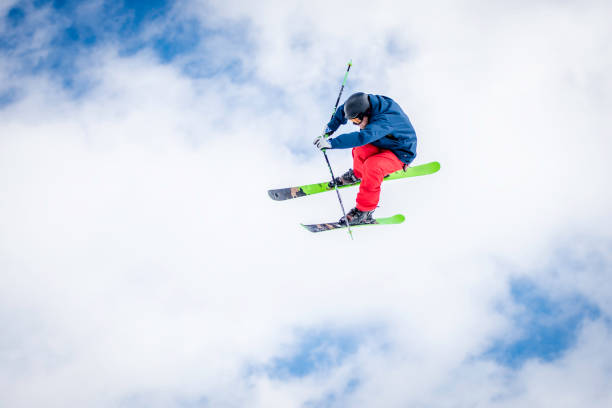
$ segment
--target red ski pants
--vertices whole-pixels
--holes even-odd
[[[353,162],[353,170],[356,176],[362,180],[356,200],[357,208],[361,211],[371,211],[375,209],[379,201],[381,186],[384,176],[402,169],[404,164],[392,151],[378,148],[370,144],[352,148]]]

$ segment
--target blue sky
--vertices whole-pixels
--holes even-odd
[[[282,357],[275,359],[269,370],[271,376],[276,377],[301,377],[321,371],[328,370],[333,367],[340,365],[347,356],[356,352],[359,342],[361,336],[359,334],[341,333],[337,333],[326,331],[321,331],[306,334],[299,336],[299,343],[296,351],[288,356]]]
[[[93,2],[86,8],[81,1],[62,1],[23,1],[15,3],[5,14],[5,25],[0,37],[0,48],[4,56],[14,60],[16,73],[38,75],[47,73],[51,75],[65,87],[80,93],[95,85],[80,73],[77,61],[90,53],[97,47],[117,45],[119,54],[128,57],[145,49],[151,49],[162,63],[170,63],[181,57],[186,57],[180,62],[185,74],[193,76],[229,75],[238,78],[244,74],[241,60],[206,52],[206,40],[222,38],[230,47],[243,48],[248,45],[248,40],[240,26],[230,24],[208,28],[197,19],[179,15],[173,11],[174,3],[160,0],[143,2],[139,1],[109,1]],[[35,50],[24,47],[38,33],[45,33],[45,55],[41,58]],[[15,90],[5,91],[3,99],[4,105],[15,96]],[[45,25],[31,23],[42,12]],[[146,31],[152,25],[157,25],[161,28],[152,32]]]
[[[512,314],[511,318],[514,324],[515,338],[509,341],[505,339],[498,340],[484,355],[493,358],[500,363],[513,368],[518,367],[530,359],[538,359],[549,362],[559,359],[565,351],[572,348],[585,320],[595,320],[601,317],[601,313],[598,307],[583,296],[578,294],[573,294],[556,299],[552,298],[544,288],[539,287],[532,281],[525,279],[515,279],[510,284],[510,290],[511,300],[520,308],[517,312]]]
[[[9,390],[0,405],[117,406],[263,406],[328,407],[355,406],[537,406],[556,400],[602,407],[609,402],[612,299],[608,161],[612,83],[608,46],[612,37],[605,2],[544,2],[519,8],[475,1],[434,5],[357,2],[351,14],[340,4],[227,1],[221,2],[176,1],[14,1],[0,5],[0,279],[0,322],[6,331],[0,346],[0,389]],[[327,167],[310,143],[327,121],[349,58],[354,60],[344,97],[361,90],[392,96],[408,112],[420,138],[417,164],[439,160],[441,173],[384,187],[379,215],[403,212],[409,218],[405,225],[358,233],[353,243],[341,234],[305,235],[297,224],[338,218],[336,197],[326,196],[286,203],[269,202],[266,189],[326,179]],[[328,152],[336,173],[351,166],[348,150]],[[343,192],[344,205],[352,205],[355,192]]]

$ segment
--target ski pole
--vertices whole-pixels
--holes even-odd
[[[346,216],[345,210],[340,194],[338,187],[335,181],[335,177],[327,155],[325,150],[322,150],[328,167],[332,178],[332,182],[336,191],[342,211],[344,219],[346,223],[351,240],[353,240],[353,237],[349,222]],[[332,113],[331,118],[333,118],[336,112],[349,72],[352,65],[352,60],[350,60],[341,86],[339,94],[337,99]],[[325,127],[323,134],[325,134]]]

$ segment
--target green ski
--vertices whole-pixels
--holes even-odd
[[[397,214],[391,217],[381,218],[375,218],[373,223],[355,224],[351,224],[351,228],[356,227],[364,226],[383,225],[400,224],[404,222],[405,216],[401,214]],[[301,224],[303,227],[312,232],[319,232],[337,229],[342,229],[347,227],[345,223],[332,222],[331,223],[313,224],[309,225]]]
[[[330,187],[328,182],[324,182],[314,184],[278,189],[268,190],[269,197],[275,200],[280,201],[334,190],[334,187]],[[431,162],[428,163],[412,167],[392,173],[385,177],[384,181],[395,180],[405,178],[432,174],[438,171],[441,168],[439,162]],[[340,186],[337,188],[343,188],[356,186],[360,184],[360,182],[353,184]]]

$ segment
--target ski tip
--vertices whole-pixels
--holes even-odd
[[[376,223],[379,224],[400,224],[404,222],[406,218],[403,214],[398,214],[388,217],[380,218],[376,219]]]
[[[322,231],[318,228],[320,226],[316,224],[312,225],[308,225],[301,223],[299,224],[305,229],[310,232],[318,232]]]
[[[270,198],[276,201],[282,201],[299,197],[302,197],[307,195],[301,187],[291,187],[289,188],[285,188],[268,190],[268,194]]]
[[[271,190],[268,190],[268,194],[270,198],[276,201],[283,201],[288,199],[293,198],[291,194],[291,189],[275,189]]]
[[[281,199],[278,193],[278,190],[268,190],[268,194],[271,199],[278,201],[282,200]]]
[[[423,168],[427,168],[428,172],[428,174],[432,174],[435,173],[440,170],[440,163],[437,161],[434,161],[430,162],[415,166],[415,168],[421,167]]]

